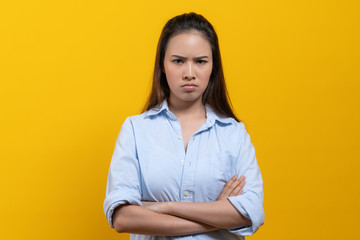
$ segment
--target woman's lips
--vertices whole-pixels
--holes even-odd
[[[189,91],[194,90],[197,86],[193,84],[186,84],[182,86],[184,89]]]

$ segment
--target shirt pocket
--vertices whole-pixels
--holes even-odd
[[[216,201],[222,190],[224,186],[227,182],[235,173],[235,171],[233,167],[233,163],[231,155],[230,155],[225,152],[221,153],[212,154],[209,158],[210,159],[209,164],[210,164],[209,168],[208,179],[205,191],[206,198],[210,201]]]

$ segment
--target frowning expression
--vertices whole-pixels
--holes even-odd
[[[201,101],[202,95],[207,87],[212,70],[213,64],[211,47],[209,42],[200,32],[194,31],[187,32],[176,35],[171,38],[168,43],[164,58],[164,71],[170,90],[170,102],[187,101]]]

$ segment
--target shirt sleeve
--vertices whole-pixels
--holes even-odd
[[[103,206],[106,217],[112,228],[114,227],[113,225],[112,216],[115,208],[120,205],[127,203],[137,205],[141,205],[141,201],[140,176],[139,164],[136,152],[136,143],[133,129],[130,118],[126,119],[116,140],[115,147],[112,157],[108,176],[105,201]]]
[[[232,229],[229,231],[243,236],[251,235],[256,232],[260,226],[264,223],[263,194],[263,182],[261,173],[259,168],[257,162],[255,154],[255,150],[251,142],[250,137],[245,128],[243,123],[240,123],[240,150],[236,164],[236,171],[239,176],[246,176],[245,185],[243,188],[243,192],[240,196],[228,197],[228,199],[237,210],[244,216],[250,219],[252,223],[252,225],[248,227],[236,229]]]

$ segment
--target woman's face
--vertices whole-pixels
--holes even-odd
[[[207,39],[204,38],[202,34],[196,31],[177,34],[169,40],[164,58],[164,71],[170,90],[170,102],[174,103],[202,101],[202,95],[207,87],[212,70],[213,64],[211,46]]]

